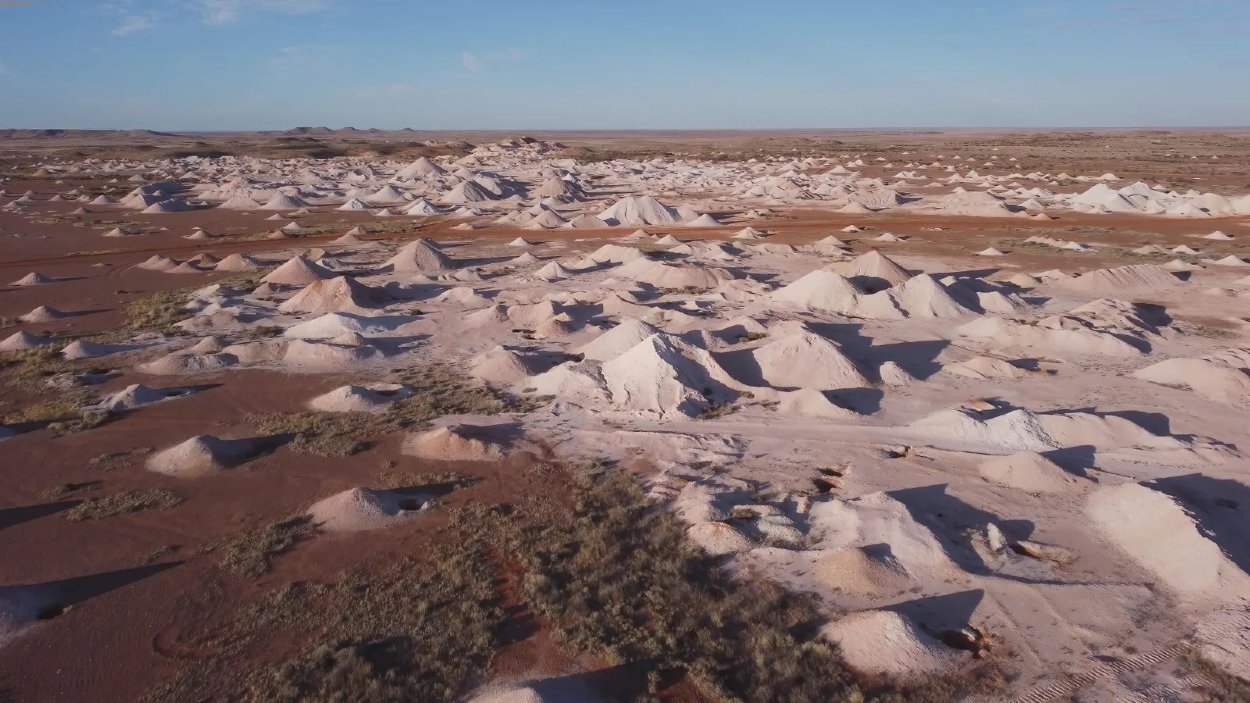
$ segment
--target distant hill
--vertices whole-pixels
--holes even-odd
[[[277,133],[286,136],[355,136],[389,134],[416,131],[409,128],[401,130],[384,130],[377,128],[362,129],[350,126],[334,129],[322,126],[316,127],[301,126],[281,131]]]
[[[317,127],[313,127],[301,126],[286,130],[280,133],[289,136],[333,135],[336,131],[324,126]]]
[[[109,138],[129,139],[175,137],[181,136],[173,133],[142,129],[136,130],[96,130],[74,129],[0,129],[0,138],[7,139],[51,139],[98,138],[104,137]]]

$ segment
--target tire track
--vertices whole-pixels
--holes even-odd
[[[1129,658],[1103,664],[1083,672],[1033,690],[1021,696],[1011,699],[1011,703],[1047,703],[1061,696],[1069,696],[1103,679],[1116,675],[1140,670],[1163,663],[1183,654],[1191,645],[1189,641],[1184,640],[1166,647]]]

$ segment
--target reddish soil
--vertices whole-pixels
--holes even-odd
[[[85,432],[54,438],[41,431],[24,433],[0,444],[0,585],[13,586],[82,578],[72,589],[82,600],[0,649],[0,699],[27,701],[132,701],[202,653],[202,640],[241,607],[284,582],[328,579],[348,567],[384,564],[402,556],[420,560],[452,508],[473,503],[497,505],[539,495],[560,497],[565,489],[549,482],[515,479],[523,464],[455,466],[481,481],[449,495],[437,510],[385,533],[321,535],[276,560],[272,572],[255,581],[223,574],[207,545],[299,511],[320,497],[376,481],[384,461],[397,461],[396,471],[442,471],[400,455],[396,436],[349,458],[326,458],[297,453],[286,447],[223,475],[183,482],[143,470],[141,456],[101,465],[92,459],[141,447],[163,448],[205,431],[229,437],[254,434],[242,419],[251,412],[294,411],[308,398],[345,383],[345,377],[233,371],[193,379],[208,388],[176,403],[158,404]],[[74,337],[111,331],[123,323],[125,304],[152,292],[202,286],[223,276],[213,273],[177,275],[141,270],[134,265],[157,253],[184,258],[201,251],[263,254],[277,249],[321,246],[356,225],[391,228],[368,238],[511,239],[519,235],[535,240],[578,239],[587,250],[621,234],[620,230],[538,232],[508,228],[474,232],[451,230],[452,222],[417,223],[330,211],[299,218],[301,223],[328,226],[331,233],[276,241],[249,238],[274,230],[266,212],[206,211],[147,216],[108,208],[82,216],[69,216],[76,202],[33,205],[35,219],[0,211],[0,282],[7,283],[33,270],[69,280],[48,287],[0,288],[0,318],[13,318],[43,303],[80,314],[53,323],[0,325],[0,338],[22,329]],[[1189,236],[1217,229],[1245,235],[1250,218],[1198,222],[1145,217],[1064,215],[1052,221],[841,214],[804,210],[751,224],[777,232],[773,243],[804,244],[833,233],[862,251],[879,245],[869,240],[884,230],[911,237],[904,255],[955,255],[1036,235],[1128,246],[1193,243]],[[499,592],[517,625],[491,667],[501,677],[604,669],[601,662],[577,660],[559,647],[546,624],[525,610],[518,590],[519,566],[499,557]],[[82,498],[151,487],[172,490],[185,500],[178,507],[86,522],[67,522],[62,514]],[[1067,159],[1074,173],[1117,171],[1123,177],[1152,177],[1174,164],[1130,156],[1090,164],[1074,146]],[[1010,261],[1027,270],[1105,266],[1107,257],[1030,249],[1017,251]],[[1250,186],[1243,160],[1229,159],[1218,165],[1184,163],[1189,178],[1230,187]],[[673,149],[672,137],[659,134],[623,142],[581,134],[568,137],[591,148]],[[9,192],[35,191],[37,199],[88,182],[59,185],[37,179],[6,182]],[[655,228],[682,238],[726,238],[739,227],[717,229]],[[299,645],[295,642],[267,642],[254,656],[277,660]],[[50,502],[41,493],[65,483],[90,483],[93,487]],[[1202,242],[1208,253],[1248,253],[1239,242]],[[99,236],[120,223],[143,230],[143,235],[116,239]],[[674,701],[698,700],[693,687],[677,683],[665,696]],[[928,142],[925,135],[875,136],[876,144]],[[184,240],[194,224],[224,237],[206,241]],[[144,379],[126,372],[104,387],[114,390]],[[990,142],[983,136],[960,137],[987,154]],[[40,398],[6,398],[0,410]],[[869,228],[857,235],[840,232],[850,223]],[[719,143],[686,136],[681,144]],[[833,150],[863,150],[865,142]]]

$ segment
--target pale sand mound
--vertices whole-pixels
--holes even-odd
[[[848,262],[834,264],[830,268],[844,276],[859,288],[869,292],[873,292],[902,284],[912,278],[912,274],[892,259],[876,250],[872,250]]]
[[[853,305],[860,292],[846,277],[832,271],[819,269],[809,273],[786,286],[774,292],[771,297],[775,300],[811,309],[837,312]]]
[[[960,658],[958,653],[923,631],[903,615],[890,611],[875,610],[856,613],[825,625],[821,631],[823,636],[838,645],[842,656],[851,667],[864,672],[899,676],[937,674],[957,665]]]
[[[601,264],[606,263],[625,263],[648,258],[646,253],[637,248],[610,244],[606,244],[588,255],[588,259]]]
[[[561,314],[563,310],[561,305],[552,301],[543,301],[538,303],[513,305],[506,308],[506,317],[514,323],[529,328],[536,327],[551,318]]]
[[[602,375],[614,404],[622,409],[665,415],[675,413],[691,416],[697,415],[711,403],[727,403],[737,396],[733,389],[740,386],[717,363],[708,352],[688,344],[672,336],[657,332],[631,349],[602,365]]]
[[[656,327],[642,321],[633,318],[624,320],[619,324],[577,350],[587,359],[606,361],[617,357],[659,331]]]
[[[331,278],[335,275],[326,269],[308,260],[302,255],[297,255],[263,277],[261,282],[285,285],[306,286],[318,280]]]
[[[1040,422],[1047,435],[1061,447],[1089,446],[1099,449],[1133,448],[1161,450],[1180,449],[1191,443],[1174,437],[1157,435],[1128,419],[1113,415],[1099,415],[1092,413],[1074,411],[1070,412],[1040,414],[1032,416]],[[1022,413],[1027,411],[1014,411]]]
[[[128,344],[115,344],[99,343],[86,340],[77,340],[64,347],[61,352],[62,357],[68,360],[74,360],[94,358],[133,350],[138,348],[142,345]]]
[[[1097,450],[1118,450],[1136,455],[1154,453],[1158,456],[1189,457],[1195,449],[1211,455],[1228,455],[1228,450],[1199,437],[1177,437],[1155,434],[1130,420],[1114,415],[1101,415],[1079,411],[1036,414],[1024,409],[1015,409],[999,416],[983,420],[975,413],[962,409],[951,409],[934,413],[912,424],[911,429],[927,437],[939,446],[947,446],[953,443],[982,449],[991,448],[997,453],[1024,451],[1042,452],[1063,447],[1090,447]]]
[[[536,278],[550,282],[567,279],[574,275],[574,273],[555,261],[551,261],[539,269],[533,274]]]
[[[17,332],[0,342],[0,352],[8,352],[30,350],[41,346],[45,346],[57,343],[56,338],[33,335],[23,330]]]
[[[1070,474],[1045,457],[1034,452],[1021,452],[1015,454],[990,458],[980,464],[979,469],[981,476],[992,483],[1033,493],[1064,493],[1079,490],[1085,482]]]
[[[155,472],[178,477],[195,477],[209,474],[235,466],[256,455],[258,451],[254,440],[238,439],[223,439],[208,435],[198,435],[179,444],[157,453],[148,459],[146,468]]]
[[[875,293],[863,295],[850,280],[833,271],[817,270],[772,293],[774,300],[810,309],[838,313],[846,316],[886,320],[902,320],[909,317],[944,318],[968,315],[971,311],[956,301],[942,285],[926,274],[911,276],[895,287],[884,286],[886,279],[861,276],[856,280],[879,290]],[[883,275],[888,275],[888,271],[876,270]]]
[[[842,419],[856,417],[857,413],[834,403],[821,391],[810,389],[780,392],[776,409],[779,414],[802,417],[825,418],[833,419],[838,418]]]
[[[250,256],[242,254],[234,253],[225,257],[214,266],[214,270],[228,272],[246,272],[259,270],[262,266],[260,262]]]
[[[1215,265],[1231,267],[1245,267],[1250,265],[1244,260],[1235,255],[1231,254],[1223,258],[1210,262]]]
[[[139,372],[155,375],[175,375],[200,373],[214,371],[233,366],[239,363],[238,357],[227,353],[210,353],[206,354],[192,353],[188,350],[172,353],[136,367]]]
[[[542,339],[557,338],[567,336],[576,331],[576,325],[571,317],[566,313],[561,313],[545,320],[535,327],[534,332],[535,337]]]
[[[608,224],[625,225],[672,225],[678,223],[678,216],[675,210],[661,203],[652,196],[626,196],[615,203],[610,207],[596,216]]]
[[[879,293],[868,298],[879,296],[892,296],[897,307],[905,312],[907,317],[944,318],[956,317],[967,314],[971,311],[958,303],[940,283],[927,274],[918,274],[890,291]]]
[[[449,289],[435,298],[436,302],[449,303],[468,308],[480,308],[490,306],[490,299],[484,296],[472,287],[463,286]]]
[[[708,521],[695,524],[688,528],[687,534],[691,540],[709,554],[715,556],[721,556],[746,551],[752,547],[750,540],[730,524],[724,522]]]
[[[658,289],[681,289],[694,288],[699,289],[714,288],[723,281],[733,279],[734,275],[725,269],[677,265],[640,259],[623,266],[617,272],[619,276],[632,278],[637,281],[650,284]]]
[[[360,312],[378,307],[384,304],[385,296],[381,291],[344,276],[314,281],[301,290],[294,296],[278,306],[279,311],[285,313],[304,313],[323,314],[333,312]]]
[[[997,291],[981,291],[976,293],[977,303],[985,313],[1011,314],[1029,305],[1016,294],[1012,293],[1005,294]]]
[[[196,343],[185,350],[187,352],[201,354],[213,354],[221,351],[225,346],[220,338],[214,335],[210,335],[203,338]]]
[[[432,460],[453,461],[496,461],[504,459],[506,447],[481,436],[481,429],[463,425],[447,427],[439,427],[419,434],[411,435],[404,441],[402,450],[404,454]]]
[[[55,321],[66,317],[65,313],[55,308],[49,306],[41,305],[18,318],[21,322],[28,323],[43,323]]]
[[[412,395],[412,390],[400,384],[375,383],[364,385],[348,385],[337,388],[310,400],[307,406],[313,410],[323,412],[357,412],[376,413],[385,411],[389,404]]]
[[[20,287],[48,284],[57,280],[38,272],[32,272],[10,283],[11,286]]]
[[[1189,389],[1202,396],[1220,403],[1243,403],[1250,399],[1250,376],[1245,371],[1207,359],[1178,358],[1163,361],[1134,372],[1133,377],[1161,385]]]
[[[1004,279],[1004,281],[1022,289],[1031,289],[1042,285],[1042,281],[1035,277],[1027,273],[1021,272],[1017,272]]]
[[[1120,357],[1134,357],[1143,355],[1141,350],[1112,334],[1085,328],[1073,329],[1046,327],[996,317],[984,316],[956,328],[956,335],[992,346],[996,349],[1018,350],[1027,354],[1041,354],[1065,358],[1101,355]]]
[[[332,369],[339,367],[348,366],[375,358],[381,353],[372,347],[354,345],[355,340],[353,337],[350,344],[343,344],[296,339],[289,342],[281,360],[289,365],[311,369]]]
[[[520,353],[498,346],[475,358],[469,375],[487,382],[502,385],[512,385],[530,376],[548,369],[549,365],[530,355]]]
[[[161,271],[169,271],[180,265],[177,260],[161,255],[154,255],[135,266],[146,270]]]
[[[390,259],[383,264],[396,272],[413,272],[432,273],[450,270],[455,268],[454,262],[440,251],[431,241],[423,238],[418,238],[403,247]]]
[[[141,384],[133,384],[111,395],[100,404],[101,408],[114,411],[127,410],[158,402],[174,397],[186,395],[188,391],[181,389],[164,389],[154,388]]]
[[[1107,269],[1094,270],[1072,279],[1065,279],[1056,284],[1066,289],[1101,295],[1119,294],[1125,291],[1156,291],[1165,290],[1183,285],[1182,281],[1166,269],[1152,264],[1136,264]]]
[[[1022,378],[1029,375],[1029,372],[1002,360],[983,356],[978,356],[966,361],[944,365],[942,370],[959,376],[981,380],[1006,380]]]
[[[375,328],[371,317],[339,312],[330,312],[286,329],[282,335],[289,338],[318,339],[328,339],[350,333],[364,333]]]
[[[879,367],[878,372],[882,384],[891,387],[900,387],[909,385],[915,382],[916,378],[910,373],[896,362],[891,360],[885,362]]]
[[[833,551],[817,559],[814,566],[814,575],[817,581],[828,588],[858,593],[892,593],[904,591],[913,585],[911,577],[894,558],[887,545],[869,545],[864,547],[849,547]]]
[[[1135,482],[1102,489],[1089,496],[1085,511],[1102,536],[1183,598],[1210,599],[1228,602],[1250,595],[1250,578],[1225,557],[1218,545],[1203,535],[1186,510],[1169,496]]]
[[[335,239],[330,241],[330,244],[345,246],[353,246],[365,243],[365,239],[364,241],[351,232],[349,232]]]
[[[572,676],[562,676],[554,678],[530,681],[523,684],[499,685],[490,685],[466,699],[465,703],[598,703],[605,699],[590,688],[582,679]]]
[[[916,521],[908,507],[895,498],[883,492],[877,492],[849,500],[830,500],[814,503],[809,512],[809,539],[813,548],[834,551],[849,547],[871,547],[885,545],[894,561],[907,573],[936,578],[962,575],[963,571],[947,555],[946,549],[930,529]]]
[[[752,351],[751,355],[759,366],[761,377],[769,384],[776,387],[828,390],[865,387],[871,385],[867,378],[855,362],[845,354],[838,344],[805,330],[766,344]]]
[[[404,494],[396,491],[378,490],[358,487],[347,490],[324,499],[311,506],[308,513],[323,530],[330,532],[363,531],[391,527],[415,516],[426,507],[429,498],[425,496]]]

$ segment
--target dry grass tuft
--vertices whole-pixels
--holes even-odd
[[[317,412],[279,413],[250,414],[245,420],[249,426],[266,435],[294,435],[290,445],[296,451],[319,456],[344,457],[357,453],[368,447],[366,440],[385,432],[385,425],[376,415],[364,413],[337,413]]]
[[[7,414],[0,419],[0,423],[12,425],[31,424],[41,426],[55,437],[95,428],[108,422],[113,416],[109,411],[88,409],[81,406],[72,396],[40,401]]]
[[[66,518],[73,522],[92,520],[99,520],[111,517],[152,510],[164,510],[173,508],[181,503],[182,499],[169,491],[159,490],[132,491],[100,497],[89,498],[83,501],[66,513]]]
[[[403,558],[372,572],[354,569],[330,584],[294,583],[271,592],[260,604],[242,611],[226,627],[215,656],[195,662],[170,682],[149,693],[147,701],[179,701],[209,697],[265,703],[284,701],[455,701],[483,674],[498,643],[496,629],[504,614],[494,593],[491,565],[480,543],[431,549],[418,564]],[[313,633],[311,642],[285,661],[241,666],[234,662],[247,641],[290,632]]]
[[[224,569],[239,576],[257,578],[270,572],[273,558],[291,550],[299,543],[317,534],[317,529],[312,523],[310,516],[300,515],[279,520],[259,529],[249,530],[230,538],[220,548],[222,552],[219,564]]]
[[[295,436],[291,445],[294,450],[319,456],[340,457],[352,455],[367,448],[370,441],[390,433],[419,427],[436,418],[454,414],[492,414],[526,411],[538,406],[540,401],[516,398],[461,375],[443,364],[432,364],[426,367],[404,370],[399,380],[414,387],[413,396],[392,402],[383,413],[337,413],[315,412],[252,414],[245,420],[262,433],[272,435],[287,434]]]
[[[154,451],[153,447],[143,446],[126,450],[106,452],[89,459],[88,466],[106,471],[110,471],[117,468],[130,465],[131,460],[147,455]]]
[[[600,657],[619,664],[648,663],[652,685],[686,675],[713,700],[847,701],[860,699],[860,691],[832,645],[818,638],[812,626],[821,621],[813,603],[766,583],[732,580],[686,538],[685,528],[674,515],[648,502],[635,478],[621,471],[593,469],[571,474],[574,485],[573,507],[515,521],[499,521],[509,548],[518,554],[527,571],[523,589],[532,607],[554,623],[563,642],[576,653]]]
[[[153,293],[129,303],[125,311],[126,322],[131,332],[154,331],[164,333],[176,333],[180,331],[173,325],[192,316],[186,309],[189,292],[185,290],[154,292]]]
[[[213,649],[146,697],[151,702],[192,698],[255,701],[458,701],[488,674],[491,658],[512,625],[500,606],[498,563],[519,565],[520,595],[527,609],[554,630],[571,655],[619,666],[642,701],[681,680],[696,686],[699,700],[743,701],[925,703],[959,700],[968,695],[993,695],[1002,685],[993,668],[901,687],[872,682],[867,688],[844,664],[835,647],[819,637],[818,626],[826,620],[812,600],[750,577],[732,578],[687,539],[684,525],[672,514],[648,501],[632,474],[595,467],[576,471],[540,464],[529,477],[568,487],[571,495],[524,497],[512,505],[455,510],[437,546],[425,541],[415,547],[419,563],[402,558],[355,568],[329,584],[304,582],[283,585],[212,633]],[[249,660],[249,653],[277,641],[288,658],[279,662]],[[455,478],[392,473],[381,476],[386,484]],[[245,542],[271,542],[252,536]]]

